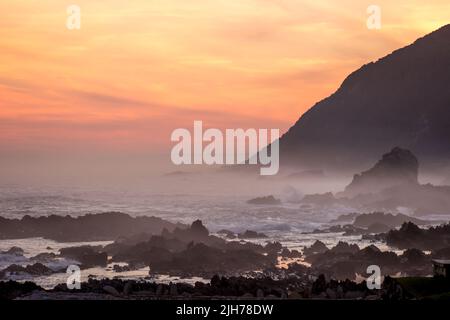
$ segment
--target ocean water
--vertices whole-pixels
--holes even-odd
[[[338,207],[325,209],[320,207],[306,207],[294,202],[285,202],[281,205],[265,206],[247,204],[248,196],[173,194],[142,192],[71,189],[32,189],[7,187],[0,189],[0,213],[2,217],[20,218],[25,215],[38,216],[54,214],[78,216],[87,214],[114,211],[124,212],[132,216],[156,216],[171,221],[189,224],[199,218],[213,234],[223,228],[238,233],[248,229],[265,233],[269,238],[250,240],[262,244],[268,241],[278,241],[288,248],[300,250],[319,239],[331,248],[340,240],[364,247],[370,244],[375,244],[382,250],[392,250],[383,243],[371,243],[361,240],[361,236],[344,236],[340,233],[303,233],[327,226],[329,221],[342,214],[352,212],[351,208]],[[69,243],[62,243],[40,238],[31,238],[27,239],[0,240],[0,251],[5,251],[14,246],[24,249],[24,257],[0,254],[0,270],[13,263],[24,265],[31,263],[29,258],[43,252],[57,252],[64,247],[86,245],[105,245],[113,241]],[[82,280],[86,280],[90,277],[120,277],[126,279],[148,279],[149,273],[148,268],[122,273],[115,273],[110,266],[106,268],[93,268],[82,271]],[[67,276],[64,272],[43,277],[34,277],[32,280],[46,288],[50,288],[59,283],[65,283]],[[75,262],[62,259],[48,266],[54,270],[66,267]],[[165,282],[181,280],[167,275],[158,275],[154,280]],[[20,275],[12,278],[19,281],[31,280],[28,276]],[[180,279],[185,282],[208,281],[200,278]]]

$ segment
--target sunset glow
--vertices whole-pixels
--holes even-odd
[[[188,126],[197,118],[212,127],[230,127],[280,128],[284,133],[311,105],[335,91],[347,74],[364,64],[386,54],[447,23],[450,3],[444,0],[428,4],[422,1],[378,1],[383,13],[382,30],[367,30],[366,25],[368,2],[291,0],[219,0],[117,1],[99,2],[76,0],[81,9],[81,30],[69,30],[65,27],[67,3],[54,0],[7,0],[0,3],[0,146],[4,150],[35,150],[49,148],[95,147],[128,150],[143,148],[168,149],[170,133],[175,127]]]

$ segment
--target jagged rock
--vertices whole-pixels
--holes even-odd
[[[374,223],[370,225],[369,225],[366,230],[367,233],[381,233],[388,232],[392,228],[384,224],[380,223]]]
[[[10,250],[0,252],[2,254],[18,255],[21,256],[24,254],[24,250],[22,248],[15,246],[14,246],[9,249]]]
[[[88,268],[96,266],[100,266],[104,267],[107,265],[108,257],[106,252],[102,252],[95,248],[91,246],[82,246],[78,247],[72,247],[64,248],[60,249],[60,255],[63,257],[70,258],[76,260],[80,262],[82,268]]]
[[[312,286],[311,292],[314,294],[319,294],[324,292],[327,288],[327,283],[324,275],[322,273],[314,282]]]
[[[255,231],[249,230],[247,230],[243,233],[238,234],[238,238],[242,239],[246,239],[263,238],[267,238],[267,235],[263,234],[264,233],[259,233]]]
[[[441,225],[427,229],[422,229],[413,223],[411,221],[403,224],[399,230],[391,230],[386,235],[386,240],[387,244],[401,249],[414,248],[422,250],[437,250],[450,246],[450,224]]]
[[[103,291],[107,292],[107,293],[112,295],[115,296],[120,296],[120,294],[114,287],[107,285],[103,287]]]
[[[348,253],[353,254],[359,251],[360,249],[357,244],[349,244],[345,242],[341,241],[339,241],[336,246],[329,250],[334,253]]]
[[[364,292],[360,291],[349,291],[345,293],[344,296],[345,299],[361,299],[365,297]]]
[[[178,296],[178,294],[177,285],[172,283],[170,285],[169,294],[172,296]]]
[[[217,233],[221,235],[225,235],[227,239],[233,239],[237,237],[235,233],[229,230],[223,229],[221,231],[220,229]]]
[[[197,236],[201,237],[205,237],[209,235],[209,232],[207,228],[203,225],[201,220],[197,220],[193,222],[191,226],[190,231]]]
[[[126,295],[130,295],[133,291],[133,282],[129,281],[125,284],[123,291],[124,294]]]
[[[164,290],[164,286],[161,284],[159,284],[156,289],[156,294],[157,296],[161,296],[163,294]]]
[[[123,235],[136,235],[144,232],[149,233],[159,233],[165,228],[172,231],[175,227],[181,228],[185,226],[178,224],[174,224],[156,217],[132,217],[126,214],[117,212],[108,212],[110,213],[90,214],[78,217],[50,215],[51,216],[32,217],[27,215],[20,219],[9,219],[0,217],[0,239],[15,239],[35,237],[42,237],[63,242],[113,240]]]
[[[328,251],[328,249],[324,243],[319,240],[316,240],[312,246],[304,248],[303,252],[306,256],[320,253],[324,253],[324,252]]]
[[[35,256],[30,258],[31,262],[32,261],[43,263],[48,263],[54,261],[58,257],[55,253],[51,253],[45,252],[44,253],[40,253]]]
[[[396,186],[414,184],[414,185],[418,184],[418,161],[411,151],[396,147],[388,153],[384,154],[381,160],[376,163],[374,167],[368,170],[354,176],[353,181],[347,186],[342,194],[344,196],[353,197],[359,194],[375,193],[384,189]]]
[[[325,292],[328,298],[331,299],[337,299],[337,293],[333,290],[331,288],[327,288]]]
[[[265,205],[277,205],[281,204],[281,200],[277,199],[272,195],[267,196],[259,197],[252,199],[251,199],[246,202],[250,204]]]
[[[26,281],[28,282],[21,283],[14,281],[0,281],[0,300],[6,300],[4,299],[12,300],[35,291],[44,291],[41,287],[32,282]]]
[[[388,213],[378,212],[374,212],[367,214],[360,214],[356,216],[353,225],[360,228],[369,228],[370,226],[374,226],[374,224],[381,224],[386,226],[392,229],[400,226],[406,222],[412,222],[418,225],[424,225],[430,222],[402,214],[396,214],[396,215]]]
[[[32,265],[28,265],[24,267],[19,265],[13,264],[9,266],[1,271],[0,272],[0,279],[4,279],[8,274],[19,274],[23,273],[28,274],[34,276],[50,275],[54,272],[52,270],[41,263],[36,263]]]
[[[264,298],[264,291],[261,289],[257,289],[256,293],[256,297],[259,298]]]
[[[449,259],[450,261],[450,247],[445,247],[447,248],[444,248],[436,250],[433,251],[432,255],[434,259]]]

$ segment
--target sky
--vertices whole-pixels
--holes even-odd
[[[448,0],[351,1],[309,0],[113,0],[103,1],[80,0],[1,0],[0,9],[0,173],[22,172],[34,163],[37,170],[52,159],[50,168],[60,168],[75,163],[84,167],[106,166],[107,160],[147,163],[151,155],[164,157],[171,152],[170,133],[177,128],[192,128],[193,120],[202,120],[205,127],[226,128],[279,128],[283,133],[311,106],[335,91],[348,74],[364,64],[379,58],[450,22],[450,4]],[[366,25],[367,7],[372,4],[380,5],[381,13],[381,30],[369,30]],[[81,8],[81,27],[78,31],[66,28],[67,8],[71,3]]]

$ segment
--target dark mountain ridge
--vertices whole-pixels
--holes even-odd
[[[337,169],[361,167],[376,160],[380,153],[399,145],[410,150],[420,158],[424,167],[446,164],[450,163],[450,74],[450,25],[446,25],[409,45],[396,51],[377,61],[365,65],[348,76],[337,91],[327,98],[319,102],[304,114],[300,118],[280,139],[280,161],[283,166],[299,166],[308,168]]]

